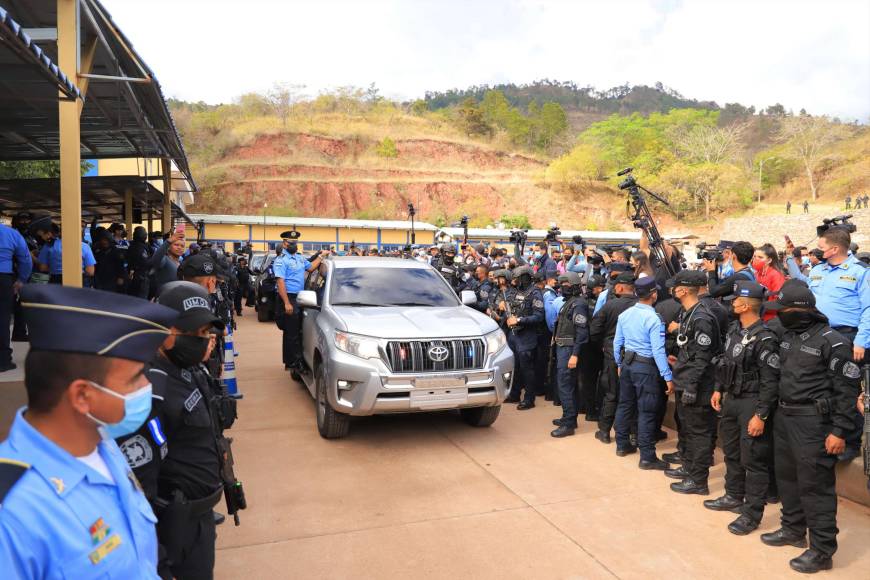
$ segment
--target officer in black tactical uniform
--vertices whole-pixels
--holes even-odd
[[[464,287],[463,273],[459,267],[455,264],[456,250],[453,244],[447,243],[441,244],[440,253],[433,258],[431,265],[441,274],[458,295]]]
[[[714,389],[714,369],[713,358],[721,351],[720,331],[715,317],[699,298],[699,288],[707,284],[707,276],[701,271],[683,270],[668,282],[668,286],[673,288],[673,296],[681,304],[683,312],[680,318],[676,341],[678,347],[677,360],[673,367],[673,380],[676,392],[677,408],[683,430],[682,467],[665,471],[667,476],[683,479],[671,485],[671,489],[678,493],[708,495],[709,491],[707,483],[712,460],[716,425],[716,417],[710,403]]]
[[[720,431],[726,466],[725,483],[725,495],[717,499],[703,501],[706,508],[718,511],[733,511],[741,515],[727,527],[735,535],[746,535],[757,528],[762,518],[769,487],[769,469],[772,459],[772,413],[775,409],[779,378],[779,342],[775,334],[765,327],[760,316],[760,308],[766,296],[764,287],[752,281],[738,281],[735,286],[734,294],[727,297],[738,320],[729,327],[723,353],[716,370],[716,392],[712,395],[711,405],[716,412],[721,412]]]
[[[473,268],[473,273],[472,277],[467,283],[465,289],[473,291],[476,297],[476,302],[473,306],[476,310],[486,313],[489,307],[490,295],[492,293],[494,285],[489,276],[489,268],[485,265],[479,265]]]
[[[27,244],[28,250],[34,263],[39,251],[39,246],[37,241],[30,230],[33,215],[29,212],[20,212],[13,217],[12,225],[22,236]],[[14,301],[13,314],[14,323],[11,335],[11,341],[16,342],[24,342],[28,341],[28,335],[26,326],[20,303],[20,295],[16,294]]]
[[[556,357],[556,380],[559,398],[561,402],[563,413],[562,417],[553,421],[559,427],[551,432],[551,436],[558,438],[574,435],[577,425],[577,408],[575,398],[575,389],[577,382],[577,370],[580,366],[580,355],[582,347],[589,341],[589,314],[585,298],[582,294],[582,277],[576,272],[567,272],[557,278],[561,289],[561,294],[565,300],[558,313],[552,339]]]
[[[145,299],[147,299],[149,294],[149,279],[150,269],[149,260],[151,256],[147,239],[147,231],[143,226],[138,226],[134,229],[133,236],[133,240],[127,250],[127,257],[129,282],[127,292],[130,295]]]
[[[516,282],[516,292],[510,305],[510,313],[506,321],[509,330],[508,343],[515,355],[515,373],[522,382],[522,386],[525,390],[523,399],[517,407],[518,411],[534,408],[538,379],[535,375],[536,353],[539,327],[544,321],[544,308],[543,297],[540,291],[533,283],[531,267],[521,266],[512,270],[513,278]],[[510,394],[511,399],[518,398],[520,393],[519,387],[515,381]]]
[[[613,427],[618,402],[619,382],[616,364],[613,353],[613,344],[619,315],[636,304],[637,298],[634,294],[634,275],[630,272],[621,272],[615,279],[614,285],[608,292],[611,296],[597,314],[592,317],[590,332],[590,340],[602,349],[604,358],[598,384],[599,410],[598,429],[595,434],[596,439],[608,445],[611,441],[610,432]],[[636,426],[631,431],[636,434]]]
[[[599,400],[597,396],[599,377],[603,363],[603,355],[601,347],[589,339],[581,348],[580,359],[584,362],[580,367],[578,385],[576,396],[578,413],[585,413],[585,421],[595,422],[599,421]],[[603,276],[593,275],[587,278],[583,298],[586,302],[590,325],[598,296],[604,288],[606,282]]]
[[[776,475],[782,499],[781,529],[761,536],[762,542],[773,546],[792,545],[798,547],[806,547],[806,533],[809,529],[809,549],[790,561],[790,567],[798,572],[810,573],[832,568],[832,555],[837,551],[837,505],[835,465],[846,444],[845,437],[854,428],[853,415],[860,388],[861,369],[853,362],[851,342],[829,326],[827,318],[815,308],[815,297],[803,281],[791,279],[781,287],[779,300],[765,303],[766,308],[777,311],[784,330],[780,343],[781,379],[779,383],[779,405],[774,426],[774,444],[776,460]]]
[[[153,384],[152,410],[148,420],[135,434],[119,439],[118,443],[141,483],[158,519],[157,531],[160,548],[159,572],[162,578],[212,578],[215,558],[215,519],[213,510],[226,490],[222,472],[228,445],[221,433],[235,418],[235,401],[223,398],[215,392],[201,363],[215,345],[211,330],[221,328],[222,322],[210,311],[207,291],[197,284],[181,281],[165,284],[157,302],[181,313],[147,373]]]
[[[505,269],[493,270],[493,277],[495,281],[495,285],[489,296],[489,303],[488,310],[490,315],[500,326],[508,337],[510,334],[510,330],[507,325],[507,319],[510,315],[510,306],[514,299],[516,292],[516,288],[511,284],[512,274],[510,270]]]

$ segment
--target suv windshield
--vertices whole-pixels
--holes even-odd
[[[330,301],[333,306],[347,305],[362,306],[415,306],[454,307],[458,305],[458,299],[441,276],[433,270],[425,268],[387,268],[366,267],[362,268],[337,268],[333,271],[330,290]]]

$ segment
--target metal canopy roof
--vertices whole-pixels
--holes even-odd
[[[171,159],[195,189],[183,146],[167,106],[160,86],[151,70],[142,60],[98,0],[80,0],[81,73],[85,76],[78,84],[85,94],[81,120],[81,155],[83,159],[140,157]],[[8,40],[4,40],[5,49],[0,52],[0,160],[58,159],[59,155],[57,88],[27,81],[40,71],[34,62],[22,64],[20,56],[12,57]],[[7,19],[11,18],[26,29],[40,29],[48,39],[36,41],[46,59],[57,60],[57,46],[51,35],[57,24],[57,0],[3,0]],[[57,71],[74,78],[77,71]]]
[[[75,99],[82,95],[71,79],[66,76],[41,48],[8,13],[4,8],[0,5],[0,69],[10,71],[18,79],[15,83],[21,86],[29,85],[25,92],[32,94],[39,94],[40,98],[56,99],[58,90],[64,93],[67,98]]]
[[[99,214],[102,221],[124,221],[124,207],[125,193],[128,188],[132,190],[134,208],[143,210],[143,220],[147,219],[149,202],[156,217],[162,213],[163,201],[163,193],[139,176],[82,177],[82,216],[84,220]],[[19,211],[29,211],[35,214],[60,215],[60,181],[57,177],[56,178],[0,180],[0,208],[7,214],[13,214]],[[173,202],[172,213],[176,219],[183,219],[189,223],[195,225],[194,221]]]
[[[388,230],[411,230],[411,222],[399,220],[371,220],[327,218],[265,216],[265,225],[271,225],[311,227],[364,228]],[[264,215],[216,215],[191,213],[193,220],[202,221],[206,224],[259,225],[264,225]],[[434,225],[417,221],[414,228],[418,231],[433,231],[437,229]]]

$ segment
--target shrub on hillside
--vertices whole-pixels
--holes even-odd
[[[375,151],[378,156],[385,158],[394,158],[398,157],[398,150],[395,141],[389,137],[384,137],[378,144]]]

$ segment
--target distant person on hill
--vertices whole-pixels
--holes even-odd
[[[867,209],[868,207],[868,202],[870,202],[870,195],[865,194],[862,199],[863,199],[863,203],[864,209]]]
[[[790,199],[786,204],[786,214],[790,214],[791,212],[791,207],[792,205]]]
[[[845,209],[847,210],[851,209],[851,203],[852,199],[851,196],[847,195],[845,199]],[[860,205],[861,201],[861,197],[857,197],[856,200],[856,210]]]
[[[808,214],[809,206],[809,204],[807,200],[806,199],[803,203],[803,206],[804,214]]]

